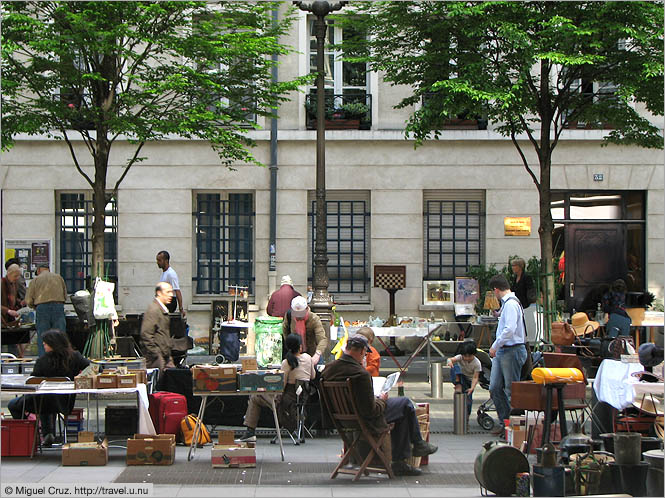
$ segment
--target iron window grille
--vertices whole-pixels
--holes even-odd
[[[254,273],[254,232],[255,214],[253,193],[233,193],[226,195],[218,193],[201,193],[196,196],[196,209],[194,213],[196,237],[196,270],[194,279],[196,283],[196,295],[220,295],[229,292],[229,285],[248,286],[249,294],[253,294],[255,278]]]
[[[468,267],[482,264],[483,211],[481,201],[467,200],[426,200],[424,213],[425,233],[425,263],[424,280],[450,279],[466,274]]]
[[[326,200],[327,238],[327,246],[329,282],[329,293],[352,300],[369,300],[370,277],[369,268],[369,233],[370,214],[368,210],[368,200]],[[311,209],[308,214],[310,224],[310,269],[309,282],[313,281],[316,225],[316,200],[310,202]]]
[[[89,193],[60,193],[59,200],[59,209],[57,213],[57,221],[59,237],[59,272],[65,281],[69,295],[89,286],[88,278],[92,273],[92,239],[93,209],[92,192]],[[117,282],[117,238],[118,216],[116,199],[112,198],[105,208],[104,267],[100,272],[110,281]]]

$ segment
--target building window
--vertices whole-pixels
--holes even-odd
[[[369,264],[370,224],[369,191],[361,192],[327,192],[326,206],[327,214],[327,245],[329,284],[328,292],[334,296],[336,303],[369,302],[370,279]],[[310,193],[309,231],[310,249],[309,282],[313,282],[316,223],[316,203],[314,193]]]
[[[254,195],[250,193],[198,193],[196,197],[196,203],[194,215],[196,238],[196,267],[195,271],[196,295],[221,295],[229,292],[230,286],[246,286],[252,295],[254,290],[254,224],[255,218]]]
[[[449,194],[437,192],[426,192],[424,196],[424,280],[450,279],[465,275],[469,266],[479,265],[483,263],[484,229],[484,191],[457,191]]]
[[[93,210],[92,192],[83,192],[79,193],[60,193],[58,198],[59,202],[59,208],[57,212],[57,220],[59,239],[59,271],[66,283],[69,294],[88,287],[87,277],[91,275],[92,255],[92,238]],[[118,223],[117,202],[113,197],[105,207],[104,267],[101,272],[108,280],[117,282],[117,229]]]
[[[372,106],[371,95],[369,91],[369,76],[366,63],[350,62],[343,59],[341,50],[332,48],[336,44],[340,44],[344,39],[363,37],[364,34],[350,27],[343,29],[335,25],[333,21],[329,21],[324,42],[324,63],[323,72],[324,76],[325,110],[328,129],[371,129]],[[314,25],[316,19],[309,15],[308,20],[309,51],[308,56],[310,74],[316,75],[319,69],[317,65],[317,44]],[[313,83],[309,90],[309,94],[306,98],[306,123],[308,129],[316,129],[316,84],[314,79]]]

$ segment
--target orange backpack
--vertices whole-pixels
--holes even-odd
[[[191,445],[195,426],[198,420],[198,417],[192,414],[185,416],[180,423],[180,430],[181,440],[187,445]],[[201,421],[197,444],[206,444],[211,442],[211,438],[207,429]]]

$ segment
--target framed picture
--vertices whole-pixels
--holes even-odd
[[[448,280],[439,280],[435,281],[429,280],[431,281],[423,281],[423,301],[424,305],[439,305],[454,304],[454,281]]]
[[[476,279],[464,277],[456,277],[455,282],[455,295],[457,304],[474,304],[478,301],[479,295],[479,284]]]

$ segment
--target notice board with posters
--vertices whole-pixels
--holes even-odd
[[[52,239],[7,239],[4,241],[3,262],[3,268],[6,261],[13,258],[18,258],[24,279],[28,282],[35,277],[36,268],[43,264],[48,264],[51,271],[53,271],[52,244]]]

